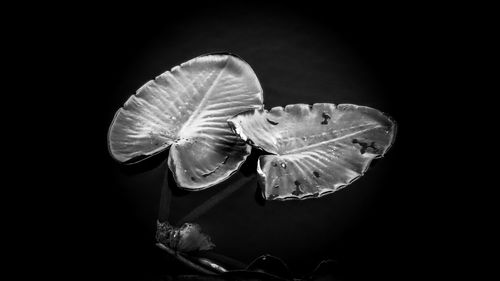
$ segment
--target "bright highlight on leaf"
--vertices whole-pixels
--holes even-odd
[[[393,142],[395,136],[396,126],[392,120],[376,109],[349,104],[336,105],[327,103],[319,103],[311,106],[304,104],[297,104],[273,108],[269,111],[261,109],[257,109],[242,113],[232,118],[228,122],[235,132],[245,141],[271,154],[260,156],[257,167],[261,182],[264,187],[263,193],[266,199],[276,199],[280,200],[313,198],[334,192],[351,183],[365,173],[372,159],[382,157],[387,151]]]
[[[229,118],[243,111],[262,108],[263,98],[261,86],[255,74],[249,65],[237,57],[229,55],[208,55],[195,58],[171,69],[145,84],[125,102],[124,106],[118,110],[110,127],[108,138],[109,149],[113,157],[120,162],[133,162],[139,159],[153,155],[171,146],[168,163],[178,185],[186,189],[199,190],[212,186],[225,180],[238,169],[252,149],[233,133],[227,123]]]

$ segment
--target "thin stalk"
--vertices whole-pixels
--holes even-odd
[[[172,255],[178,260],[188,266],[202,273],[207,274],[213,275],[216,273],[211,271],[210,271],[192,262],[178,253],[171,249],[160,243],[155,244],[161,249],[166,251],[170,254]]]
[[[253,178],[253,176],[248,177],[243,177],[239,179],[234,183],[229,185],[229,186],[213,196],[197,207],[190,212],[176,223],[176,225],[180,225],[186,222],[192,222],[200,216],[215,206],[221,201],[242,187],[248,184]]]
[[[161,222],[168,221],[170,210],[171,196],[172,198],[171,191],[171,190],[168,184],[168,180],[169,170],[167,160],[165,160],[164,163],[164,170],[165,172],[162,186],[160,198],[158,220]]]

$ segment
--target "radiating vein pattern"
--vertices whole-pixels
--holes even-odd
[[[250,152],[250,146],[233,134],[226,121],[238,113],[252,109],[261,109],[263,100],[262,90],[256,75],[247,63],[236,57],[229,55],[209,55],[196,58],[175,67],[150,81],[140,88],[137,93],[129,98],[122,108],[118,110],[110,127],[108,139],[110,151],[114,158],[121,162],[132,161],[138,157],[150,156],[170,146],[169,165],[178,184],[182,187],[190,189],[203,189],[222,181],[233,173],[241,164]]]
[[[332,104],[315,104],[311,106],[303,104],[297,104],[284,107],[276,107],[268,111],[262,110],[254,110],[242,113],[229,120],[230,125],[237,134],[244,140],[270,153],[259,158],[257,167],[264,189],[264,196],[268,199],[300,199],[318,197],[336,191],[350,183],[366,172],[372,159],[383,156],[393,143],[396,126],[392,120],[379,111],[372,108],[347,104],[336,105]]]

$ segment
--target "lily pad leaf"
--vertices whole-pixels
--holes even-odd
[[[233,129],[243,140],[271,154],[260,156],[258,161],[257,168],[263,188],[263,194],[266,199],[301,199],[319,197],[338,190],[354,181],[366,172],[372,159],[383,156],[394,141],[396,126],[391,119],[376,109],[349,104],[341,104],[319,103],[311,106],[304,104],[297,104],[273,108],[269,111],[261,109],[253,110],[239,114],[227,121]]]
[[[116,113],[109,130],[108,143],[111,155],[120,162],[131,162],[153,155],[170,147],[168,164],[178,185],[186,189],[199,190],[207,188],[223,181],[236,171],[250,153],[251,148],[233,133],[227,123],[229,118],[243,111],[262,108],[263,98],[262,89],[255,74],[249,65],[238,57],[222,54],[213,54],[195,58],[175,67],[143,85]]]

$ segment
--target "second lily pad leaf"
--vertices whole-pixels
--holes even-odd
[[[110,152],[115,159],[121,162],[132,162],[137,159],[151,156],[171,146],[168,162],[178,186],[192,190],[200,190],[214,185],[223,181],[236,171],[250,153],[251,148],[233,133],[227,123],[227,119],[243,111],[262,108],[263,98],[262,89],[256,75],[248,64],[236,56],[221,54],[214,54],[195,58],[171,69],[145,84],[125,102],[124,106],[118,110],[109,130],[108,141]]]
[[[302,199],[319,197],[336,191],[349,184],[366,172],[372,159],[382,157],[391,146],[395,138],[396,124],[390,118],[379,111],[369,107],[346,104],[337,105],[328,103],[319,103],[314,105],[296,104],[273,108],[269,111],[261,109],[253,110],[242,113],[232,118],[228,121],[233,130],[245,141],[271,154],[260,156],[257,169],[263,188],[264,197],[269,200]]]

